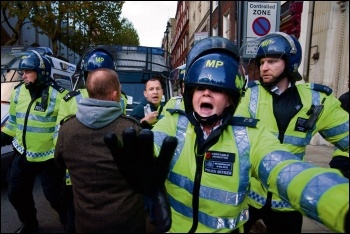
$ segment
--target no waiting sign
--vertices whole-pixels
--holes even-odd
[[[247,5],[247,37],[260,37],[265,35],[270,32],[279,31],[276,28],[277,14],[278,6],[276,2],[248,2]],[[279,15],[278,18],[279,20]]]
[[[280,23],[280,10],[281,6],[279,1],[271,2],[273,1],[243,1],[243,5],[244,9],[242,16],[243,23],[242,30],[242,39],[243,43],[242,50],[242,54],[243,58],[250,58],[254,57],[257,49],[257,43],[254,42],[254,40],[260,37],[264,36],[269,33],[279,31]]]

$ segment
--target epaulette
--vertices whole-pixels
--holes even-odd
[[[231,125],[240,126],[256,127],[257,123],[259,120],[260,119],[248,118],[244,117],[240,117],[234,116],[231,120]]]
[[[80,94],[80,91],[78,90],[74,90],[76,91],[71,91],[64,96],[63,99],[63,100],[67,102],[68,101],[73,97],[74,97]]]
[[[60,125],[62,125],[69,120],[74,118],[75,117],[77,116],[74,114],[70,114],[72,115],[69,115],[64,118],[60,121]]]
[[[325,85],[313,83],[310,83],[309,86],[312,90],[318,91],[324,93],[328,96],[332,93],[333,90],[329,87]]]
[[[22,81],[13,88],[15,89],[19,87],[23,84],[24,84],[24,81]]]
[[[177,109],[169,108],[165,110],[168,111],[171,115],[175,113],[180,113],[178,114],[186,115],[185,111],[180,109]]]
[[[55,82],[50,82],[50,86],[54,88],[56,90],[61,93],[63,93],[66,89],[62,87]]]
[[[248,89],[249,88],[253,87],[259,84],[259,81],[255,80],[253,81],[249,81],[247,85]]]
[[[170,99],[172,99],[176,100],[183,99],[183,97],[181,96],[175,96]]]

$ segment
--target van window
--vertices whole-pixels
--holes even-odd
[[[60,74],[54,73],[53,76],[52,76],[55,81],[62,87],[69,91],[72,91],[72,87],[71,83],[70,78],[71,77]]]
[[[8,102],[10,101],[10,99],[12,91],[16,85],[18,85],[22,80],[22,76],[18,74],[15,70],[3,69],[1,69],[1,101]]]

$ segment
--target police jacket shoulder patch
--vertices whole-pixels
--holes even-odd
[[[186,115],[185,111],[180,109],[169,108],[165,110],[168,111],[171,115],[175,113],[181,114],[182,115]]]
[[[309,85],[310,89],[324,93],[328,96],[332,93],[333,90],[329,87],[325,85],[313,83],[310,83]]]
[[[61,93],[63,93],[66,89],[62,87],[55,82],[50,82],[50,86],[54,88],[56,90]]]
[[[244,117],[240,117],[234,116],[231,120],[231,125],[239,126],[256,127],[257,123],[260,120],[258,119]]]
[[[19,87],[23,84],[24,84],[24,81],[22,81],[13,88],[15,89]]]
[[[78,90],[74,90],[76,91],[71,91],[64,96],[63,99],[63,100],[67,102],[68,101],[73,97],[74,97],[80,94],[80,91]]]

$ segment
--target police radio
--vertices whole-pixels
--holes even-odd
[[[324,97],[320,105],[312,105],[310,109],[308,110],[307,114],[311,116],[310,117],[307,122],[306,125],[306,129],[311,130],[312,130],[315,124],[322,112],[324,107],[323,102],[324,104],[325,99]]]

